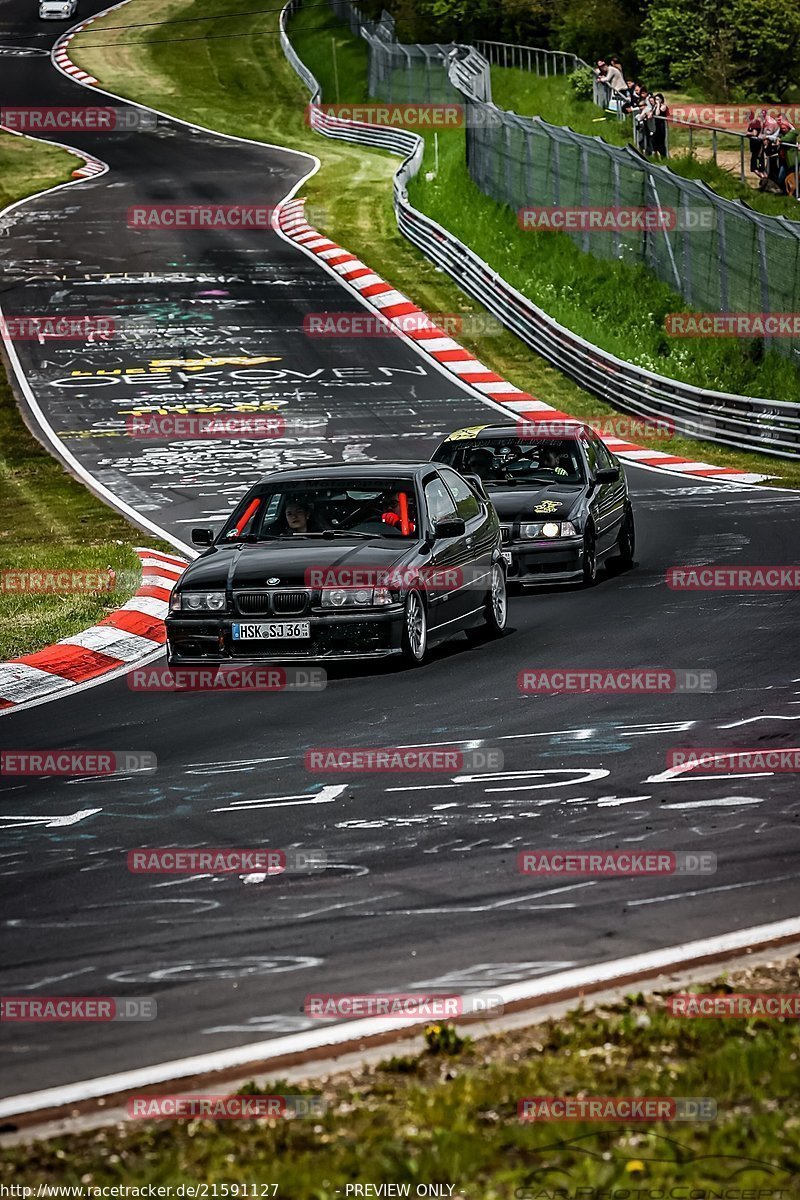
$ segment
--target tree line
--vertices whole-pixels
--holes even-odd
[[[649,88],[676,88],[710,100],[756,103],[800,98],[800,0],[601,0],[566,0],[556,8],[550,0],[385,0],[362,0],[361,9],[373,17],[385,6],[396,18],[399,40],[414,42],[470,42],[481,38],[570,51],[591,62],[614,55],[621,58],[626,74],[646,79]]]

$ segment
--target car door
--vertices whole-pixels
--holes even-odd
[[[588,464],[590,479],[593,485],[588,497],[588,502],[594,525],[596,540],[596,552],[601,555],[608,547],[610,534],[610,514],[609,510],[610,494],[610,484],[595,482],[596,474],[604,465],[597,451],[601,444],[598,439],[584,435],[581,439]]]
[[[598,467],[604,469],[616,469],[619,473],[618,480],[602,485],[601,500],[604,526],[601,550],[606,550],[613,546],[617,540],[624,515],[626,503],[626,488],[624,476],[619,463],[599,438],[591,438],[595,445]]]
[[[439,538],[433,541],[430,562],[432,580],[428,588],[429,626],[432,632],[452,633],[467,616],[469,591],[463,585],[470,564],[465,535],[451,537]],[[432,533],[438,521],[457,520],[456,502],[437,471],[424,479],[423,489],[429,529]]]
[[[470,557],[469,567],[465,576],[465,586],[467,590],[465,614],[478,611],[484,606],[485,596],[491,585],[491,570],[498,542],[498,529],[491,517],[488,504],[478,499],[464,479],[454,469],[442,466],[440,473],[455,501],[457,514],[465,521],[467,551]]]

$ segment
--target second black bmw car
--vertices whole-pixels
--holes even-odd
[[[423,662],[430,644],[461,632],[501,635],[506,625],[506,581],[497,514],[482,493],[445,465],[400,462],[385,464],[316,466],[273,473],[251,488],[216,537],[211,529],[193,529],[193,540],[209,549],[184,572],[172,593],[166,625],[170,666],[241,662],[378,658],[401,653],[411,665]]]
[[[545,423],[521,422],[473,427],[451,433],[434,452],[433,460],[480,479],[499,516],[508,580],[522,584],[595,582],[600,562],[614,560],[623,570],[634,564],[635,530],[633,510],[622,465],[590,427],[578,422]]]

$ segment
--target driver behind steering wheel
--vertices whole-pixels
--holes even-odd
[[[412,517],[412,508],[407,494],[402,491],[393,491],[387,496],[386,508],[382,513],[380,519],[383,524],[398,529],[405,536],[416,533],[416,525]]]

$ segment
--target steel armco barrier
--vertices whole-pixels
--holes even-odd
[[[796,403],[710,391],[653,373],[613,356],[562,326],[499,275],[464,243],[409,202],[407,188],[421,167],[425,143],[418,134],[405,130],[384,129],[332,117],[320,109],[321,86],[293,49],[285,28],[288,17],[302,5],[302,0],[290,0],[280,14],[280,41],[287,59],[312,94],[310,125],[323,136],[383,148],[404,158],[392,183],[394,208],[399,230],[462,288],[548,362],[617,409],[657,420],[671,419],[677,431],[711,442],[783,457],[800,458],[800,409]],[[448,56],[450,81],[470,101],[492,92],[486,84],[489,62],[470,47],[452,47]]]

